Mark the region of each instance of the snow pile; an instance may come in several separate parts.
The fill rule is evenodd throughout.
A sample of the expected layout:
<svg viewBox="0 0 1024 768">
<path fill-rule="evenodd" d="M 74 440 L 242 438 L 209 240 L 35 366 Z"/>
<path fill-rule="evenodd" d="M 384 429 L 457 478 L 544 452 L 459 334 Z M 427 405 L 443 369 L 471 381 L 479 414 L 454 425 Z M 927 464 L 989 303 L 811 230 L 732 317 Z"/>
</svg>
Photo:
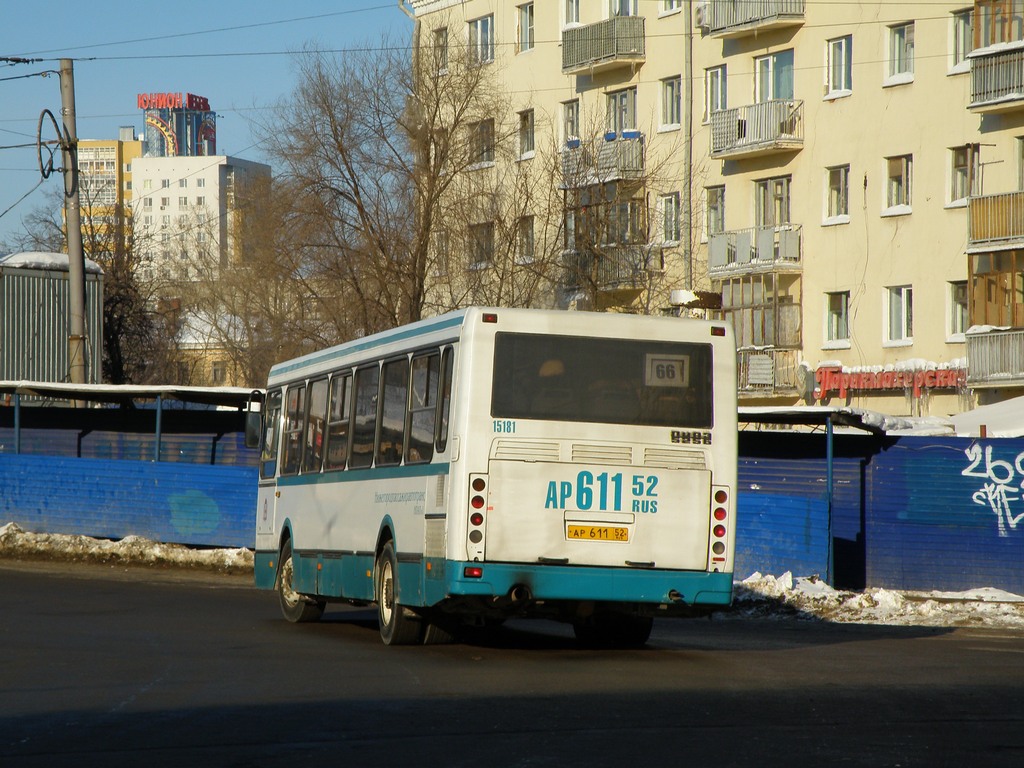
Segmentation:
<svg viewBox="0 0 1024 768">
<path fill-rule="evenodd" d="M 786 616 L 837 622 L 913 626 L 991 626 L 1024 629 L 1024 597 L 991 588 L 976 589 L 963 592 L 907 592 L 873 588 L 858 592 L 835 590 L 817 577 L 795 578 L 788 572 L 777 578 L 756 573 L 736 585 L 733 613 L 743 616 L 780 617 Z"/>
<path fill-rule="evenodd" d="M 95 539 L 80 535 L 66 535 L 26 532 L 13 522 L 0 527 L 0 559 L 7 557 L 31 558 L 38 557 L 59 557 L 66 560 L 111 563 L 128 563 L 163 566 L 174 566 L 230 572 L 253 570 L 253 553 L 247 549 L 193 549 L 182 545 L 158 543 L 138 536 L 129 536 L 118 541 Z"/>
</svg>

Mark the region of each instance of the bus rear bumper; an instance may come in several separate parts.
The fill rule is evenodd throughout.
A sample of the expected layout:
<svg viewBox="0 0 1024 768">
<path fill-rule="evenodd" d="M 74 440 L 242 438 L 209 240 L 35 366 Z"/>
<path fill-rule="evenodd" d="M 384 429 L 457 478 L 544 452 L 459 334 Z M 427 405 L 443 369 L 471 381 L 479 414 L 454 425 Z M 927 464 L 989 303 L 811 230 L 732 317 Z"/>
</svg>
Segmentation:
<svg viewBox="0 0 1024 768">
<path fill-rule="evenodd" d="M 731 604 L 733 573 L 708 573 L 695 571 L 562 566 L 488 563 L 448 562 L 448 593 L 450 597 L 488 597 L 497 598 L 514 594 L 527 595 L 534 601 L 590 601 L 636 603 L 657 605 L 726 606 Z M 482 572 L 479 577 L 466 576 L 467 569 L 481 568 Z"/>
</svg>

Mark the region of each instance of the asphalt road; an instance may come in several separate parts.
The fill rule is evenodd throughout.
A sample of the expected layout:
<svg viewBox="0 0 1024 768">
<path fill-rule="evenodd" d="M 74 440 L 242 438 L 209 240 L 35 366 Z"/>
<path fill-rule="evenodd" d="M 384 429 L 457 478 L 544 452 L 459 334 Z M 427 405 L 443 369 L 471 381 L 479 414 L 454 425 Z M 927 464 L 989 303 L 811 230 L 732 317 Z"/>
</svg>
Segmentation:
<svg viewBox="0 0 1024 768">
<path fill-rule="evenodd" d="M 550 623 L 511 623 L 494 633 L 452 646 L 384 647 L 379 640 L 372 611 L 330 607 L 319 625 L 289 625 L 280 618 L 274 596 L 237 577 L 117 567 L 0 561 L 0 766 L 224 766 L 265 768 L 296 765 L 497 766 L 1024 766 L 1024 634 L 1001 631 L 869 627 L 794 620 L 729 619 L 656 622 L 649 647 L 634 652 L 577 649 L 570 628 Z"/>
</svg>

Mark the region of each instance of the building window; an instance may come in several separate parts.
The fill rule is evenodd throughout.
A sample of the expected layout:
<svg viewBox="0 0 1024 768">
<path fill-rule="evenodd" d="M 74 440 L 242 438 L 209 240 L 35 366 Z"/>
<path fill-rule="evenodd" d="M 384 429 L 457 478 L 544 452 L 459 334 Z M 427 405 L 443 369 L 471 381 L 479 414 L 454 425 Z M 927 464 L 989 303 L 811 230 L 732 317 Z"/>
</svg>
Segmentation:
<svg viewBox="0 0 1024 768">
<path fill-rule="evenodd" d="M 201 207 L 205 205 L 205 198 L 204 196 L 200 196 L 196 198 L 196 205 Z"/>
<path fill-rule="evenodd" d="M 184 208 L 188 207 L 188 198 L 185 196 L 180 196 L 178 202 L 179 208 Z"/>
<path fill-rule="evenodd" d="M 580 4 L 579 0 L 565 0 L 564 5 L 564 24 L 578 24 L 580 20 Z"/>
<path fill-rule="evenodd" d="M 479 64 L 494 61 L 494 38 L 493 15 L 489 15 L 469 22 L 469 37 L 470 61 Z"/>
<path fill-rule="evenodd" d="M 486 119 L 471 126 L 472 135 L 471 144 L 471 162 L 475 164 L 494 163 L 494 119 Z"/>
<path fill-rule="evenodd" d="M 794 83 L 793 79 L 794 65 L 794 53 L 792 48 L 765 56 L 755 58 L 755 101 L 759 103 L 772 100 L 794 99 Z"/>
<path fill-rule="evenodd" d="M 826 293 L 826 343 L 847 346 L 850 340 L 849 325 L 849 313 L 850 291 Z"/>
<path fill-rule="evenodd" d="M 182 188 L 187 188 L 188 184 L 188 182 L 187 178 L 183 178 L 179 179 L 179 187 Z"/>
<path fill-rule="evenodd" d="M 143 200 L 143 209 L 152 209 L 152 198 L 146 196 Z"/>
<path fill-rule="evenodd" d="M 205 185 L 205 179 L 203 178 L 200 178 L 196 179 L 196 186 L 201 188 L 206 186 Z"/>
<path fill-rule="evenodd" d="M 166 189 L 170 187 L 170 180 L 168 179 L 162 179 L 161 182 L 161 188 L 162 188 Z"/>
<path fill-rule="evenodd" d="M 952 13 L 953 30 L 952 35 L 952 70 L 966 72 L 970 71 L 969 63 L 967 56 L 973 49 L 973 9 L 966 9 Z"/>
<path fill-rule="evenodd" d="M 448 65 L 448 27 L 442 27 L 433 30 L 433 55 L 436 71 L 441 72 L 446 72 Z"/>
<path fill-rule="evenodd" d="M 662 215 L 662 238 L 664 242 L 680 242 L 681 228 L 680 192 L 674 192 L 660 197 L 660 204 Z"/>
<path fill-rule="evenodd" d="M 683 0 L 663 0 L 662 13 L 665 14 L 680 10 L 682 7 Z"/>
<path fill-rule="evenodd" d="M 755 182 L 755 225 L 760 228 L 768 228 L 786 225 L 790 223 L 790 194 L 791 176 L 782 176 L 763 180 Z"/>
<path fill-rule="evenodd" d="M 535 44 L 534 19 L 534 3 L 527 3 L 518 7 L 519 32 L 518 39 L 520 53 L 528 51 L 534 48 Z"/>
<path fill-rule="evenodd" d="M 888 209 L 899 208 L 908 208 L 911 204 L 912 170 L 912 155 L 891 157 L 886 159 L 887 166 L 886 204 Z"/>
<path fill-rule="evenodd" d="M 705 69 L 705 104 L 703 120 L 705 123 L 710 122 L 712 113 L 722 110 L 727 109 L 726 65 Z"/>
<path fill-rule="evenodd" d="M 966 201 L 967 197 L 979 194 L 980 172 L 980 144 L 969 144 L 959 147 L 955 147 L 950 150 L 952 167 L 951 172 L 950 202 Z"/>
<path fill-rule="evenodd" d="M 708 236 L 720 234 L 725 231 L 725 186 L 715 186 L 706 188 L 706 227 Z"/>
<path fill-rule="evenodd" d="M 911 22 L 889 27 L 889 54 L 888 73 L 891 84 L 895 84 L 912 81 L 914 70 L 914 23 Z"/>
<path fill-rule="evenodd" d="M 486 222 L 469 226 L 470 245 L 470 269 L 481 269 L 489 267 L 493 264 L 494 250 L 494 222 Z"/>
<path fill-rule="evenodd" d="M 609 13 L 610 17 L 625 16 L 638 16 L 638 0 L 609 0 Z"/>
<path fill-rule="evenodd" d="M 887 288 L 888 319 L 886 340 L 890 342 L 905 343 L 913 342 L 913 287 L 904 285 Z"/>
<path fill-rule="evenodd" d="M 676 76 L 662 80 L 662 126 L 675 128 L 679 126 L 681 121 L 681 76 Z"/>
<path fill-rule="evenodd" d="M 962 341 L 969 324 L 968 299 L 967 281 L 954 281 L 949 283 L 949 319 L 948 332 L 950 339 Z"/>
<path fill-rule="evenodd" d="M 534 222 L 534 216 L 524 216 L 519 219 L 517 225 L 517 263 L 522 264 L 531 264 L 535 259 Z"/>
<path fill-rule="evenodd" d="M 846 95 L 852 92 L 852 35 L 827 41 L 826 92 L 826 96 L 837 96 Z"/>
<path fill-rule="evenodd" d="M 566 142 L 578 140 L 580 135 L 580 106 L 578 98 L 573 100 L 562 103 L 563 133 Z"/>
<path fill-rule="evenodd" d="M 636 129 L 636 88 L 634 87 L 611 93 L 607 95 L 607 132 L 612 135 L 606 138 L 614 138 L 614 135 L 620 135 L 625 131 Z"/>
<path fill-rule="evenodd" d="M 534 110 L 530 109 L 519 113 L 519 127 L 520 159 L 533 158 L 535 149 L 535 137 Z"/>
<path fill-rule="evenodd" d="M 827 219 L 834 223 L 840 219 L 849 220 L 849 164 L 827 168 L 828 194 L 826 212 Z"/>
</svg>

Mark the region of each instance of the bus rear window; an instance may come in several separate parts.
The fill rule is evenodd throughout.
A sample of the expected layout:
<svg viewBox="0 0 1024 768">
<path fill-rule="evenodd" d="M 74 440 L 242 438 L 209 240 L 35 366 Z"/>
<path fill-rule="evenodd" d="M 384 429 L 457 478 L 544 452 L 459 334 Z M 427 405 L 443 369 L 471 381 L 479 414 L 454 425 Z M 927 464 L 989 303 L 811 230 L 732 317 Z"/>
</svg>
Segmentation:
<svg viewBox="0 0 1024 768">
<path fill-rule="evenodd" d="M 709 428 L 713 425 L 712 350 L 709 344 L 507 333 L 496 333 L 491 409 L 493 418 L 535 419 L 653 426 Z"/>
</svg>

